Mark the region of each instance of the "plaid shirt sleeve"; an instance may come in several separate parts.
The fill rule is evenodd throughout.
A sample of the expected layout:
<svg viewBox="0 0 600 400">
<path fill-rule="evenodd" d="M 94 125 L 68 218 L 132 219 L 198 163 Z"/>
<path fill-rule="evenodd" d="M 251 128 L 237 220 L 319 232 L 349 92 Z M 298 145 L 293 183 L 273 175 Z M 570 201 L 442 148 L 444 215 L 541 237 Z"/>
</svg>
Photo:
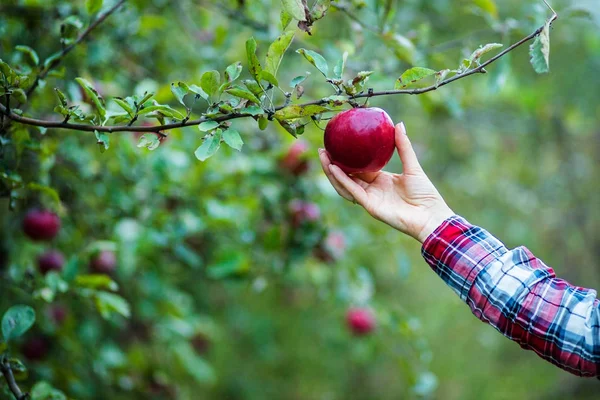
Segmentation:
<svg viewBox="0 0 600 400">
<path fill-rule="evenodd" d="M 595 290 L 577 287 L 555 277 L 555 272 L 523 246 L 510 250 L 484 229 L 470 224 L 460 216 L 453 216 L 440 225 L 425 241 L 422 248 L 422 255 L 434 271 L 468 304 L 475 316 L 492 326 L 525 349 L 530 349 L 546 360 L 574 374 L 581 376 L 600 376 L 600 307 Z"/>
</svg>

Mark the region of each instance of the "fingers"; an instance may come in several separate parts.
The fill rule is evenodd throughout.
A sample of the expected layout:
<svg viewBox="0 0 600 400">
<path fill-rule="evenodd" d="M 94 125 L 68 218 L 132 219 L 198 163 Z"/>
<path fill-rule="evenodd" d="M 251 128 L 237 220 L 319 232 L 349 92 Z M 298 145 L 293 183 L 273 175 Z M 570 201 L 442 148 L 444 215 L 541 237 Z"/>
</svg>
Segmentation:
<svg viewBox="0 0 600 400">
<path fill-rule="evenodd" d="M 330 169 L 331 162 L 325 150 L 323 149 L 319 149 L 319 156 L 323 170 L 328 179 L 338 194 L 344 198 L 349 201 L 354 202 L 353 196 L 341 185 L 339 181 L 335 178 Z"/>
<path fill-rule="evenodd" d="M 410 141 L 406 133 L 406 129 L 403 122 L 396 125 L 395 134 L 395 141 L 398 153 L 403 165 L 403 172 L 408 173 L 421 172 L 422 170 L 416 155 L 413 149 Z"/>
<path fill-rule="evenodd" d="M 329 168 L 334 177 L 345 190 L 360 204 L 364 206 L 367 202 L 367 194 L 364 188 L 340 169 L 337 165 L 330 164 Z"/>
</svg>

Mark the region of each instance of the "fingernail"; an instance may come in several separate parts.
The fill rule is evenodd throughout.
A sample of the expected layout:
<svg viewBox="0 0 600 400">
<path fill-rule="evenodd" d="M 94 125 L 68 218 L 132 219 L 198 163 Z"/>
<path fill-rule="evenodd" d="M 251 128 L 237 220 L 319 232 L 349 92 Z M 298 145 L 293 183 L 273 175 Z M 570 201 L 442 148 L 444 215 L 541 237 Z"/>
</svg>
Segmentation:
<svg viewBox="0 0 600 400">
<path fill-rule="evenodd" d="M 319 154 L 322 154 L 324 150 L 323 148 L 319 148 L 318 151 Z"/>
<path fill-rule="evenodd" d="M 404 122 L 402 120 L 400 123 L 402 127 L 404 135 L 407 135 L 407 133 Z"/>
</svg>

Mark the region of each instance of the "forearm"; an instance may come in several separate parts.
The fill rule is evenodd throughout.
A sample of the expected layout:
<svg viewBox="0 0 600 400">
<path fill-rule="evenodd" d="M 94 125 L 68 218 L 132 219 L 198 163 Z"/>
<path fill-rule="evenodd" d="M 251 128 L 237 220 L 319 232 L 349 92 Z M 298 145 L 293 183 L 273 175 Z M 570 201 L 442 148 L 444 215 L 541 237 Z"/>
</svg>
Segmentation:
<svg viewBox="0 0 600 400">
<path fill-rule="evenodd" d="M 532 349 L 540 356 L 568 371 L 581 376 L 598 376 L 600 372 L 600 313 L 595 290 L 579 288 L 555 278 L 554 271 L 523 247 L 510 250 L 485 230 L 471 225 L 461 217 L 452 217 L 444 222 L 425 240 L 422 251 L 425 259 L 436 273 L 468 304 L 475 315 L 527 349 Z"/>
</svg>

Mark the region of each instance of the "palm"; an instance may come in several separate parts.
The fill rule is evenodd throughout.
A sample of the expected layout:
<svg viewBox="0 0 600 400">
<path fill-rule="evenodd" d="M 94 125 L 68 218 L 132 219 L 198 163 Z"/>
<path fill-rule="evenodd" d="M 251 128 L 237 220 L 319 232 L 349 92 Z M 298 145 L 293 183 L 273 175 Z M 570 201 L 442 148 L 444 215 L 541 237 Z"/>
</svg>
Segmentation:
<svg viewBox="0 0 600 400">
<path fill-rule="evenodd" d="M 397 174 L 385 172 L 379 172 L 368 176 L 360 176 L 355 180 L 364 190 L 366 194 L 366 200 L 363 206 L 372 216 L 386 223 L 403 232 L 409 232 L 421 230 L 427 221 L 426 210 L 435 204 L 441 198 L 433 185 L 429 183 L 424 174 Z"/>
</svg>

